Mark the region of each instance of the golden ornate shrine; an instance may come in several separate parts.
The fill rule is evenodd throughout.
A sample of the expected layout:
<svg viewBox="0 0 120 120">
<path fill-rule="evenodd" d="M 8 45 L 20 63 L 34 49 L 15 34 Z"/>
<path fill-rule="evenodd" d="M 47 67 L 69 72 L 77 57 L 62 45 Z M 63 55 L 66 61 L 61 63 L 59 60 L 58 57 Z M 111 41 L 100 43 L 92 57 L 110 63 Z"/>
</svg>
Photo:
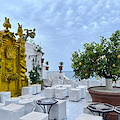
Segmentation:
<svg viewBox="0 0 120 120">
<path fill-rule="evenodd" d="M 18 23 L 18 32 L 17 30 L 19 37 L 17 41 L 13 33 L 8 30 L 8 28 L 11 28 L 11 24 L 9 22 L 9 18 L 5 17 L 5 21 L 3 25 L 6 29 L 4 31 L 0 31 L 0 91 L 9 91 L 11 92 L 11 96 L 16 96 L 21 95 L 21 88 L 28 85 L 28 79 L 25 74 L 26 70 L 27 72 L 25 57 L 26 57 L 25 50 L 25 42 L 21 37 L 23 33 L 22 27 L 23 26 Z"/>
</svg>

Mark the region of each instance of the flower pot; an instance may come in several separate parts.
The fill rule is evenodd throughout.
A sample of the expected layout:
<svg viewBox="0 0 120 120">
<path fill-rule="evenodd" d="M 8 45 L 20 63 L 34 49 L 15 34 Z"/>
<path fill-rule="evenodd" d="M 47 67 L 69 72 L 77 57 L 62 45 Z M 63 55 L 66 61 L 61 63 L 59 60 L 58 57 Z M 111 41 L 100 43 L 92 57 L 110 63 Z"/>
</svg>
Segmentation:
<svg viewBox="0 0 120 120">
<path fill-rule="evenodd" d="M 41 58 L 41 64 L 42 66 L 44 62 L 44 58 Z"/>
<path fill-rule="evenodd" d="M 46 68 L 47 72 L 49 69 L 49 67 L 47 65 Z"/>
<path fill-rule="evenodd" d="M 59 66 L 60 73 L 62 73 L 63 66 Z"/>
<path fill-rule="evenodd" d="M 112 82 L 112 78 L 110 78 L 108 79 L 107 77 L 106 82 L 106 89 L 108 90 L 112 90 L 113 89 Z"/>
</svg>

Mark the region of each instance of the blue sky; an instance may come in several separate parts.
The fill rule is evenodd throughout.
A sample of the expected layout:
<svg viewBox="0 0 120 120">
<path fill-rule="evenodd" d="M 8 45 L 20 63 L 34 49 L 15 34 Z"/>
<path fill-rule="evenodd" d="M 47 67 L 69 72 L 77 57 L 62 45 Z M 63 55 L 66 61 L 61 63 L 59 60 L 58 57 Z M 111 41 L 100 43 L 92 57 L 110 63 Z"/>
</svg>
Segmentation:
<svg viewBox="0 0 120 120">
<path fill-rule="evenodd" d="M 45 58 L 45 61 L 49 61 L 50 70 L 54 71 L 58 71 L 59 62 L 62 61 L 64 62 L 64 66 L 63 70 L 70 71 L 72 70 L 71 65 L 71 61 L 70 59 L 72 55 L 70 54 L 79 49 L 83 51 L 83 44 L 85 43 L 96 42 L 100 42 L 100 36 L 105 36 L 106 38 L 110 37 L 113 32 L 119 29 L 120 29 L 120 0 L 18 0 L 3 0 L 1 1 L 0 2 L 0 29 L 4 29 L 2 26 L 5 17 L 9 17 L 10 18 L 10 22 L 12 25 L 12 27 L 10 31 L 15 32 L 17 31 L 17 27 L 18 27 L 17 23 L 19 23 L 23 25 L 23 29 L 28 28 L 28 29 L 35 28 L 36 28 L 36 37 L 34 40 L 38 45 L 41 41 L 41 45 L 45 53 L 46 54 L 42 57 Z"/>
</svg>

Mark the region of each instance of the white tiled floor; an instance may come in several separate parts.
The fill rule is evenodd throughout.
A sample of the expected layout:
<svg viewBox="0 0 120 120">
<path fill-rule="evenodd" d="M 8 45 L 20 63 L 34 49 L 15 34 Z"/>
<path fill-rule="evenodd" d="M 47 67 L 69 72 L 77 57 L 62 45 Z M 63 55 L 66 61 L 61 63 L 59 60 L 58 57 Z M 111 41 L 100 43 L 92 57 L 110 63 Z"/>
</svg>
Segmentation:
<svg viewBox="0 0 120 120">
<path fill-rule="evenodd" d="M 77 117 L 82 113 L 83 113 L 83 104 L 85 103 L 85 99 L 81 99 L 81 100 L 77 102 L 69 101 L 69 97 L 66 97 L 65 101 L 66 100 L 67 114 L 67 118 L 63 120 L 73 120 Z M 44 90 L 42 90 L 42 92 L 38 95 L 43 96 L 44 96 Z"/>
</svg>

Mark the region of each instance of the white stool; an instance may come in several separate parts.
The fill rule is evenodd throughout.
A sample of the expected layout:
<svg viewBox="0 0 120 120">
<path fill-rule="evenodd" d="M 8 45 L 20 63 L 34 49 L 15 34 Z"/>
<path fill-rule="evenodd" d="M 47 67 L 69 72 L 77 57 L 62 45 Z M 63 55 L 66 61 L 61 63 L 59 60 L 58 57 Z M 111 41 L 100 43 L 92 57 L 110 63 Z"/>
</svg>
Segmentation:
<svg viewBox="0 0 120 120">
<path fill-rule="evenodd" d="M 48 120 L 48 114 L 37 112 L 32 112 L 20 118 L 19 120 Z"/>
<path fill-rule="evenodd" d="M 11 97 L 11 92 L 0 92 L 0 97 L 1 101 L 0 99 L 1 103 L 5 104 L 5 100 Z"/>
<path fill-rule="evenodd" d="M 80 89 L 81 89 L 81 97 L 84 98 L 85 98 L 86 87 L 84 86 L 79 86 L 75 88 Z"/>
<path fill-rule="evenodd" d="M 22 87 L 22 95 L 31 94 L 32 96 L 32 87 L 28 86 L 26 87 Z"/>
<path fill-rule="evenodd" d="M 44 89 L 45 97 L 47 98 L 51 98 L 55 97 L 55 88 L 53 87 L 48 87 Z"/>
<path fill-rule="evenodd" d="M 18 104 L 26 106 L 25 107 L 25 114 L 27 114 L 33 111 L 35 108 L 34 100 L 31 98 L 27 99 L 22 99 L 18 101 Z"/>
<path fill-rule="evenodd" d="M 58 102 L 52 106 L 49 114 L 49 119 L 52 119 L 61 120 L 65 118 L 66 118 L 66 101 L 64 100 L 58 100 Z M 49 105 L 48 108 L 49 110 Z"/>
<path fill-rule="evenodd" d="M 25 114 L 25 111 L 23 110 L 25 110 L 23 105 L 19 105 L 12 103 L 6 106 L 0 107 L 0 120 L 17 120 Z"/>
<path fill-rule="evenodd" d="M 63 87 L 59 87 L 55 89 L 55 98 L 62 99 L 64 99 L 67 95 L 67 89 Z"/>
<path fill-rule="evenodd" d="M 82 114 L 78 116 L 75 120 L 103 120 L 101 116 L 97 116 L 83 113 Z"/>
<path fill-rule="evenodd" d="M 67 88 L 67 96 L 69 96 L 69 91 L 72 87 L 72 85 L 64 85 L 62 86 Z"/>
<path fill-rule="evenodd" d="M 31 84 L 32 90 L 32 94 L 36 94 L 36 84 L 32 85 Z"/>
<path fill-rule="evenodd" d="M 13 97 L 15 98 L 10 98 L 6 99 L 5 104 L 6 105 L 13 103 L 18 104 L 18 101 L 22 98 L 18 97 Z"/>
<path fill-rule="evenodd" d="M 40 93 L 41 91 L 41 84 L 36 84 L 36 93 Z"/>
<path fill-rule="evenodd" d="M 74 101 L 79 101 L 81 98 L 81 89 L 80 89 L 73 88 L 69 90 L 69 100 Z"/>
</svg>

